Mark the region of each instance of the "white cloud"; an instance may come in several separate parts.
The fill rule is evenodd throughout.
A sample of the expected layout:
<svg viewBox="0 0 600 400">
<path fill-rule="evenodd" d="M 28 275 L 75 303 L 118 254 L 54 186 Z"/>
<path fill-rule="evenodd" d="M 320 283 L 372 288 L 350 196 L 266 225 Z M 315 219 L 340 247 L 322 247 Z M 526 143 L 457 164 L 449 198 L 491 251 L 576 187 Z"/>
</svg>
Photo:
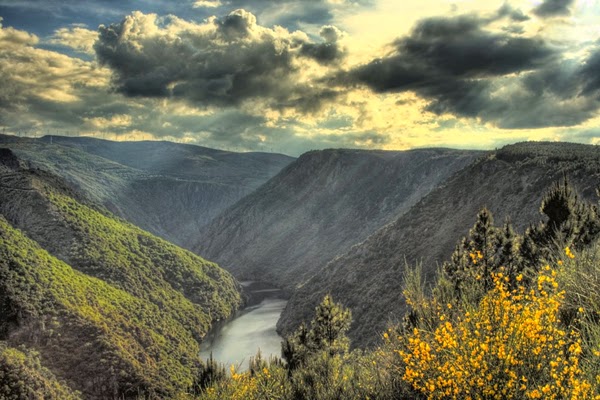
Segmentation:
<svg viewBox="0 0 600 400">
<path fill-rule="evenodd" d="M 71 27 L 64 27 L 55 31 L 53 35 L 48 41 L 51 44 L 62 45 L 73 49 L 79 52 L 91 55 L 94 54 L 93 46 L 98 37 L 98 31 L 90 30 L 80 26 L 73 26 Z"/>
<path fill-rule="evenodd" d="M 199 0 L 195 2 L 193 6 L 195 8 L 216 8 L 221 6 L 223 4 L 218 0 Z"/>
</svg>

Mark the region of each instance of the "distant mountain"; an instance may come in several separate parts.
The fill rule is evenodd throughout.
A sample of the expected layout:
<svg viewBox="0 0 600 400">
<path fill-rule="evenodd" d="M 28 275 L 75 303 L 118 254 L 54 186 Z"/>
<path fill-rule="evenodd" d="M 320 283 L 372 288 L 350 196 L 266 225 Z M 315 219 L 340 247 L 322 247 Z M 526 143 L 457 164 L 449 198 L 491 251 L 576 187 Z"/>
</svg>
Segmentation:
<svg viewBox="0 0 600 400">
<path fill-rule="evenodd" d="M 38 139 L 31 139 L 0 135 L 0 146 L 9 147 L 21 158 L 30 162 L 32 166 L 44 169 L 63 177 L 93 200 L 106 206 L 109 210 L 135 224 L 176 244 L 189 248 L 195 243 L 199 229 L 226 208 L 261 185 L 291 162 L 293 158 L 281 154 L 261 153 L 235 153 L 196 146 L 164 142 L 115 142 L 90 138 L 49 136 Z"/>
<path fill-rule="evenodd" d="M 349 250 L 352 245 L 361 241 L 382 226 L 405 212 L 420 199 L 457 171 L 481 156 L 483 152 L 438 149 L 404 151 L 338 150 L 311 151 L 303 155 L 271 180 L 224 212 L 203 229 L 196 251 L 214 260 L 240 278 L 265 280 L 291 290 L 319 271 L 330 259 Z"/>
<path fill-rule="evenodd" d="M 498 226 L 509 216 L 514 225 L 522 231 L 529 223 L 541 220 L 539 209 L 543 194 L 552 184 L 566 176 L 584 199 L 596 201 L 595 191 L 600 185 L 600 148 L 594 146 L 563 143 L 520 143 L 492 152 L 463 169 L 423 198 L 408 211 L 372 235 L 362 243 L 351 248 L 346 254 L 334 259 L 294 293 L 278 324 L 280 331 L 289 332 L 303 320 L 309 320 L 316 306 L 327 292 L 336 300 L 351 308 L 354 319 L 350 334 L 354 344 L 361 346 L 373 344 L 388 322 L 400 320 L 405 310 L 402 298 L 402 276 L 406 263 L 410 265 L 422 260 L 428 278 L 434 277 L 439 264 L 449 258 L 458 240 L 467 234 L 479 210 L 484 206 L 491 210 Z"/>
<path fill-rule="evenodd" d="M 62 179 L 42 170 L 29 168 L 10 149 L 0 149 L 0 369 L 7 364 L 19 366 L 19 360 L 24 360 L 23 348 L 38 351 L 41 367 L 22 372 L 25 380 L 54 387 L 58 393 L 68 394 L 62 384 L 52 381 L 52 376 L 91 399 L 169 396 L 189 388 L 197 372 L 200 343 L 213 323 L 231 315 L 241 303 L 239 287 L 231 275 L 212 263 L 152 235 L 116 217 L 69 187 Z"/>
</svg>

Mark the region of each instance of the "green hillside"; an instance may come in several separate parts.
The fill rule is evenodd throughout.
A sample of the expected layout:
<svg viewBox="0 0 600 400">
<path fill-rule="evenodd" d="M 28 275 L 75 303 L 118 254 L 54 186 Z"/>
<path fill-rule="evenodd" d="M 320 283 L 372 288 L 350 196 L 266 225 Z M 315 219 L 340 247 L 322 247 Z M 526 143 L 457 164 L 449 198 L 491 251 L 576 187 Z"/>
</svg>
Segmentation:
<svg viewBox="0 0 600 400">
<path fill-rule="evenodd" d="M 166 396 L 187 390 L 197 373 L 200 342 L 214 321 L 229 317 L 241 303 L 236 281 L 219 267 L 114 217 L 108 211 L 86 202 L 55 177 L 42 171 L 23 168 L 11 152 L 4 150 L 0 156 L 0 213 L 0 295 L 0 338 L 11 346 L 24 345 L 39 352 L 42 365 L 86 398 L 133 398 L 139 395 Z"/>
<path fill-rule="evenodd" d="M 28 350 L 21 346 L 18 349 L 9 347 L 4 343 L 0 341 L 0 383 L 0 398 L 9 400 L 28 399 L 66 400 L 79 399 L 78 393 L 74 392 L 63 383 L 58 381 L 54 374 L 49 370 L 41 365 L 39 356 L 36 352 Z"/>
</svg>

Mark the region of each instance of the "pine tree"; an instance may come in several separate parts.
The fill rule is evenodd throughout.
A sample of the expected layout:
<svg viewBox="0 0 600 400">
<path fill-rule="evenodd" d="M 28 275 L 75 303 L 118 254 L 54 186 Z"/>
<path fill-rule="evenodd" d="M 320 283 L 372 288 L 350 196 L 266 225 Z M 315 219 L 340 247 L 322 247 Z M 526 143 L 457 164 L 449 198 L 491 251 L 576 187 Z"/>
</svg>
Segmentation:
<svg viewBox="0 0 600 400">
<path fill-rule="evenodd" d="M 227 373 L 224 365 L 219 363 L 214 359 L 211 351 L 209 358 L 205 362 L 198 365 L 198 374 L 191 389 L 193 394 L 200 394 L 207 387 L 227 378 Z"/>
<path fill-rule="evenodd" d="M 559 240 L 568 242 L 574 238 L 578 232 L 577 219 L 577 214 L 582 212 L 582 208 L 578 205 L 578 197 L 565 177 L 563 182 L 558 182 L 547 192 L 542 201 L 540 210 L 548 219 L 544 226 L 542 239 L 545 245 L 549 245 Z"/>
<path fill-rule="evenodd" d="M 577 222 L 579 229 L 574 241 L 575 248 L 580 249 L 590 245 L 600 234 L 600 218 L 598 214 L 598 207 L 595 205 L 589 205 L 581 204 L 577 213 Z"/>
<path fill-rule="evenodd" d="M 351 311 L 338 304 L 334 303 L 330 295 L 326 295 L 322 302 L 316 307 L 315 316 L 311 323 L 310 338 L 316 349 L 322 350 L 326 350 L 332 355 L 336 353 L 342 353 L 347 351 L 349 347 L 349 340 L 345 333 L 349 329 L 351 322 Z"/>
<path fill-rule="evenodd" d="M 350 342 L 346 335 L 351 323 L 351 314 L 350 310 L 334 302 L 330 295 L 326 295 L 323 300 L 315 309 L 315 315 L 308 329 L 304 323 L 290 336 L 286 338 L 282 343 L 282 357 L 287 363 L 290 372 L 305 364 L 311 355 L 318 353 L 325 352 L 330 356 L 348 351 Z"/>
<path fill-rule="evenodd" d="M 510 279 L 516 278 L 516 276 L 522 272 L 522 261 L 519 252 L 519 237 L 515 232 L 509 220 L 507 219 L 502 228 L 497 231 L 497 245 L 498 247 L 495 260 L 494 269 L 497 270 L 503 267 Z"/>
<path fill-rule="evenodd" d="M 309 340 L 309 332 L 304 322 L 303 321 L 296 331 L 292 335 L 285 338 L 282 342 L 282 358 L 287 362 L 288 370 L 290 372 L 305 364 L 306 361 L 312 349 Z"/>
<path fill-rule="evenodd" d="M 476 221 L 468 236 L 463 238 L 455 250 L 451 257 L 451 261 L 444 264 L 444 270 L 448 277 L 455 284 L 455 291 L 459 294 L 463 285 L 471 285 L 473 280 L 479 280 L 483 285 L 485 291 L 491 288 L 491 273 L 498 267 L 496 261 L 496 254 L 501 244 L 499 241 L 498 229 L 494 227 L 492 213 L 486 208 L 484 208 L 478 213 Z"/>
<path fill-rule="evenodd" d="M 579 201 L 578 197 L 566 178 L 562 182 L 558 182 L 545 194 L 540 207 L 541 213 L 547 217 L 547 221 L 535 226 L 531 226 L 526 232 L 521 243 L 521 249 L 520 253 L 526 266 L 535 270 L 543 263 L 549 261 L 557 251 L 567 246 L 573 246 L 578 249 L 591 244 L 600 234 L 600 220 L 597 207 Z"/>
</svg>

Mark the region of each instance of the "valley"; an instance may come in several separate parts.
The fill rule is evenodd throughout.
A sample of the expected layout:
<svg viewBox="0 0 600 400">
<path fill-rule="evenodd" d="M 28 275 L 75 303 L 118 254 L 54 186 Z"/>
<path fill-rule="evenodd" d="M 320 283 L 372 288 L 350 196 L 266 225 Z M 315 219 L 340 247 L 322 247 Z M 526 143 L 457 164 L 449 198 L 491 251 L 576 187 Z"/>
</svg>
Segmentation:
<svg viewBox="0 0 600 400">
<path fill-rule="evenodd" d="M 435 285 L 442 271 L 484 207 L 494 216 L 493 230 L 509 223 L 518 235 L 524 235 L 548 220 L 539 210 L 546 192 L 566 177 L 582 203 L 597 204 L 596 188 L 600 187 L 600 153 L 595 146 L 560 143 L 520 143 L 489 152 L 441 149 L 422 149 L 406 151 L 364 151 L 341 149 L 311 151 L 294 160 L 286 156 L 258 154 L 225 154 L 215 150 L 159 143 L 122 143 L 58 137 L 36 140 L 4 137 L 0 137 L 0 249 L 0 305 L 4 313 L 0 325 L 0 365 L 19 365 L 16 359 L 36 358 L 40 368 L 27 372 L 26 378 L 44 385 L 56 381 L 55 392 L 92 399 L 130 397 L 138 392 L 161 398 L 192 390 L 202 392 L 206 377 L 220 375 L 218 364 L 235 365 L 235 372 L 221 372 L 233 379 L 266 367 L 271 357 L 288 357 L 304 345 L 309 354 L 317 348 L 310 330 L 319 327 L 315 314 L 329 296 L 352 313 L 352 322 L 345 326 L 342 349 L 371 352 L 386 343 L 381 333 L 405 323 L 411 309 L 404 299 L 407 277 L 418 266 L 424 285 Z M 84 369 L 77 366 L 82 357 L 88 360 Z M 597 235 L 593 223 L 589 234 Z"/>
<path fill-rule="evenodd" d="M 117 143 L 93 138 L 48 136 L 37 139 L 0 135 L 0 146 L 9 147 L 21 158 L 33 167 L 49 171 L 61 177 L 96 203 L 101 204 L 115 214 L 171 242 L 186 248 L 196 244 L 200 228 L 206 224 L 223 210 L 251 192 L 286 166 L 294 158 L 278 154 L 262 153 L 235 153 L 187 145 L 164 142 L 139 142 Z"/>
</svg>

